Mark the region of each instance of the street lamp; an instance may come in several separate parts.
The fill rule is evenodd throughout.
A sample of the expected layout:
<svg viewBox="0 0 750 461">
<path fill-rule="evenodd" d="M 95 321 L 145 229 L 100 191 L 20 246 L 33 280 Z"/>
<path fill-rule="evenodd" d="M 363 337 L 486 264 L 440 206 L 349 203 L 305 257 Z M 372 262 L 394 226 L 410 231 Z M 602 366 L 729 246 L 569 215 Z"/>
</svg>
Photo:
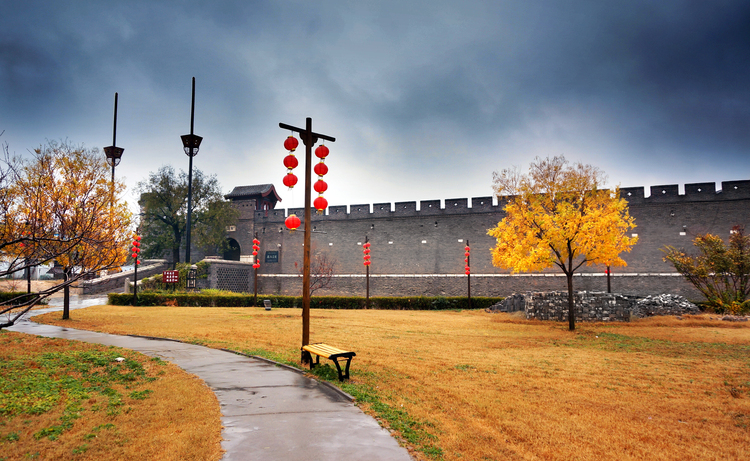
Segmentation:
<svg viewBox="0 0 750 461">
<path fill-rule="evenodd" d="M 112 146 L 108 146 L 103 148 L 106 156 L 108 165 L 112 166 L 112 183 L 113 195 L 114 193 L 115 168 L 120 162 L 124 149 L 116 146 L 117 111 L 118 101 L 118 93 L 115 93 L 114 115 L 113 138 Z"/>
<path fill-rule="evenodd" d="M 195 97 L 195 77 L 193 77 L 192 82 L 191 126 L 190 135 L 181 135 L 184 151 L 189 158 L 188 191 L 187 219 L 186 228 L 186 251 L 185 262 L 189 263 L 191 259 L 191 224 L 192 202 L 192 159 L 198 153 L 199 147 L 203 138 L 194 134 L 194 119 Z"/>
</svg>

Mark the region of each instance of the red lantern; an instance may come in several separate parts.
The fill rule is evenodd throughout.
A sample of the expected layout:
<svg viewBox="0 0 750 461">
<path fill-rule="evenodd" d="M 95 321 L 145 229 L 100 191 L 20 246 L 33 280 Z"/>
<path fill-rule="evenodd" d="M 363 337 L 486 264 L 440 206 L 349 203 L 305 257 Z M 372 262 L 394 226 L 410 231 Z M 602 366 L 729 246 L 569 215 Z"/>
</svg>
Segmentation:
<svg viewBox="0 0 750 461">
<path fill-rule="evenodd" d="M 325 145 L 321 145 L 315 149 L 315 155 L 319 158 L 323 159 L 327 157 L 329 153 L 329 150 Z"/>
<path fill-rule="evenodd" d="M 285 157 L 283 162 L 285 167 L 291 170 L 297 167 L 299 163 L 297 157 L 292 154 L 290 154 Z"/>
<path fill-rule="evenodd" d="M 260 264 L 256 262 L 257 263 L 253 264 L 253 268 L 256 269 L 258 269 L 260 266 Z"/>
<path fill-rule="evenodd" d="M 286 218 L 285 223 L 286 227 L 292 231 L 296 230 L 301 224 L 301 220 L 294 214 L 291 214 Z"/>
<path fill-rule="evenodd" d="M 326 182 L 322 180 L 318 180 L 313 186 L 314 190 L 320 194 L 321 194 L 327 190 L 328 186 Z"/>
<path fill-rule="evenodd" d="M 327 200 L 324 197 L 320 196 L 314 200 L 313 204 L 316 209 L 318 214 L 322 214 L 325 209 L 327 208 L 328 204 Z"/>
<path fill-rule="evenodd" d="M 288 151 L 292 151 L 293 152 L 298 146 L 298 140 L 294 137 L 290 135 L 284 142 L 284 146 Z"/>
<path fill-rule="evenodd" d="M 328 173 L 328 168 L 325 163 L 321 162 L 314 166 L 314 170 L 315 174 L 322 177 Z"/>
<path fill-rule="evenodd" d="M 283 179 L 283 184 L 291 189 L 298 182 L 298 178 L 293 173 L 289 172 Z"/>
</svg>

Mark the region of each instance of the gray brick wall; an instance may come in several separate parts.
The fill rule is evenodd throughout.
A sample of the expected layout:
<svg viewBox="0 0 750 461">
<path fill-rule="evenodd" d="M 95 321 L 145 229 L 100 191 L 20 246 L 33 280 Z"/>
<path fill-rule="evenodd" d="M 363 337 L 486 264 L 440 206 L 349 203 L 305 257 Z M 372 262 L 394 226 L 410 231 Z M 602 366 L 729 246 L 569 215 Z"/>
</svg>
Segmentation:
<svg viewBox="0 0 750 461">
<path fill-rule="evenodd" d="M 504 217 L 503 205 L 490 197 L 478 197 L 427 201 L 387 203 L 330 206 L 326 215 L 313 214 L 312 252 L 327 252 L 337 263 L 337 287 L 327 294 L 363 294 L 365 268 L 362 263 L 362 244 L 367 236 L 371 244 L 371 288 L 373 295 L 460 295 L 466 293 L 463 272 L 464 247 L 468 238 L 471 245 L 472 295 L 500 296 L 525 291 L 565 290 L 565 281 L 556 267 L 534 275 L 504 277 L 511 272 L 492 266 L 490 249 L 497 242 L 485 233 Z M 622 254 L 629 266 L 613 269 L 612 291 L 643 295 L 670 292 L 699 300 L 697 293 L 679 277 L 673 277 L 674 269 L 662 259 L 664 245 L 689 248 L 696 234 L 711 232 L 728 239 L 730 227 L 737 224 L 750 228 L 750 181 L 727 181 L 717 193 L 714 183 L 685 184 L 685 194 L 680 194 L 678 185 L 650 186 L 651 197 L 645 197 L 644 187 L 622 188 L 620 193 L 630 202 L 630 213 L 635 219 L 639 242 L 630 253 Z M 252 232 L 257 231 L 261 242 L 261 276 L 274 275 L 278 277 L 261 277 L 260 292 L 299 294 L 302 280 L 296 277 L 302 262 L 303 226 L 291 234 L 283 224 L 288 210 L 276 209 L 268 211 L 243 212 L 234 235 L 248 236 L 240 240 L 243 254 L 251 253 Z M 583 267 L 584 276 L 576 279 L 576 290 L 606 290 L 603 266 Z M 266 251 L 279 251 L 278 263 L 265 263 L 264 256 Z M 301 209 L 294 209 L 301 220 L 305 217 Z"/>
</svg>

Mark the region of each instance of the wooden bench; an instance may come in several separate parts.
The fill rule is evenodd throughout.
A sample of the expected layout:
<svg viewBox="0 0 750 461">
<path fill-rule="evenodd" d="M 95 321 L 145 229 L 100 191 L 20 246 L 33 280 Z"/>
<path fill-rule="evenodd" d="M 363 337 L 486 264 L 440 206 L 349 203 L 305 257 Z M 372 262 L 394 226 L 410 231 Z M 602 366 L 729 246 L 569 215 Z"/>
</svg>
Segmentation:
<svg viewBox="0 0 750 461">
<path fill-rule="evenodd" d="M 303 362 L 306 358 L 310 364 L 310 369 L 319 364 L 320 357 L 328 358 L 334 362 L 338 371 L 339 381 L 343 381 L 345 379 L 349 379 L 349 371 L 351 360 L 357 354 L 354 352 L 342 350 L 326 344 L 319 343 L 302 346 Z M 346 363 L 345 372 L 343 373 L 338 359 L 346 359 Z M 314 363 L 312 359 L 312 354 L 316 355 L 316 360 Z"/>
</svg>

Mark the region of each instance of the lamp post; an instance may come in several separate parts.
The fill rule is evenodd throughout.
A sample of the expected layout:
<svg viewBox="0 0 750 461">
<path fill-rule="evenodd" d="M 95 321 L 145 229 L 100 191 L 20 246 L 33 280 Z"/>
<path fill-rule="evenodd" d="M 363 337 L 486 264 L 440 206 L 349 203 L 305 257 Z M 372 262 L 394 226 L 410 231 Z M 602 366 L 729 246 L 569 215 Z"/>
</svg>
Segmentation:
<svg viewBox="0 0 750 461">
<path fill-rule="evenodd" d="M 113 139 L 112 146 L 108 146 L 103 148 L 107 159 L 107 163 L 112 167 L 112 204 L 114 201 L 115 175 L 115 168 L 120 162 L 124 149 L 116 146 L 117 111 L 118 103 L 118 93 L 115 93 L 114 114 Z"/>
<path fill-rule="evenodd" d="M 194 134 L 194 119 L 195 97 L 195 77 L 192 78 L 192 97 L 191 112 L 190 135 L 181 135 L 184 151 L 189 158 L 188 189 L 187 219 L 186 228 L 186 251 L 185 262 L 190 263 L 191 258 L 190 254 L 191 250 L 191 225 L 192 203 L 192 159 L 198 153 L 199 147 L 203 138 Z"/>
<path fill-rule="evenodd" d="M 305 194 L 304 217 L 304 237 L 303 260 L 303 310 L 302 314 L 303 320 L 302 347 L 309 344 L 310 302 L 310 263 L 311 233 L 312 229 L 311 222 L 311 189 L 312 157 L 312 147 L 321 139 L 335 142 L 335 138 L 321 134 L 312 131 L 312 120 L 309 116 L 306 120 L 306 126 L 304 129 L 282 123 L 278 123 L 280 128 L 299 133 L 300 137 L 305 145 Z M 306 363 L 310 354 L 302 354 L 302 363 Z"/>
</svg>

